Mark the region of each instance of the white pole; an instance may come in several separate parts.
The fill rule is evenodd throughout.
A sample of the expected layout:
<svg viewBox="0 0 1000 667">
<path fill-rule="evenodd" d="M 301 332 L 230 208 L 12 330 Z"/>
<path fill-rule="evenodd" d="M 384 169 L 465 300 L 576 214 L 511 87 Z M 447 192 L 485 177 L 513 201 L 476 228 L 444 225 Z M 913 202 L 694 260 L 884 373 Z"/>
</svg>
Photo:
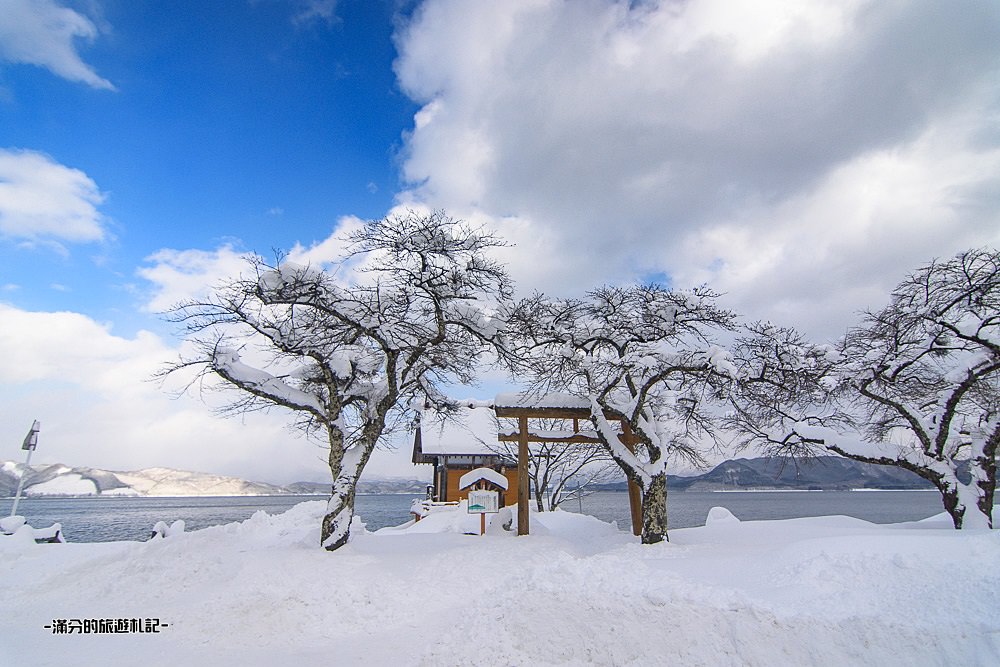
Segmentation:
<svg viewBox="0 0 1000 667">
<path fill-rule="evenodd" d="M 24 482 L 30 471 L 29 464 L 30 466 L 30 460 L 34 449 L 28 449 L 28 452 L 25 463 L 26 469 L 22 474 L 19 481 L 13 505 L 10 516 L 12 517 L 16 515 L 17 510 L 23 487 Z"/>
</svg>

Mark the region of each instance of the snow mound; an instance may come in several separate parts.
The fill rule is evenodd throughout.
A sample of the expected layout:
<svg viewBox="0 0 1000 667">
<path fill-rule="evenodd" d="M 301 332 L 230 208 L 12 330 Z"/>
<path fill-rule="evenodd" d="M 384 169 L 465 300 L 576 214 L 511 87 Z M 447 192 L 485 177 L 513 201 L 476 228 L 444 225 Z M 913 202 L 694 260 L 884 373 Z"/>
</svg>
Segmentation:
<svg viewBox="0 0 1000 667">
<path fill-rule="evenodd" d="M 186 526 L 184 521 L 180 519 L 176 520 L 168 526 L 164 521 L 158 521 L 154 526 L 152 530 L 152 538 L 165 538 L 183 534 Z"/>
<path fill-rule="evenodd" d="M 435 506 L 432 511 L 422 517 L 420 521 L 410 521 L 400 526 L 383 528 L 374 532 L 374 534 L 425 534 L 440 533 L 479 534 L 480 530 L 480 515 L 468 513 L 467 500 L 462 500 L 458 505 L 450 506 Z M 501 508 L 509 511 L 506 513 L 486 514 L 487 533 L 492 534 L 497 532 L 491 529 L 495 524 L 499 525 L 505 523 L 509 518 L 510 508 Z M 498 519 L 503 514 L 504 519 Z"/>
<path fill-rule="evenodd" d="M 14 534 L 19 528 L 25 524 L 26 520 L 24 516 L 14 515 L 0 518 L 0 532 L 7 534 Z"/>
<path fill-rule="evenodd" d="M 737 524 L 741 521 L 727 509 L 723 507 L 716 506 L 710 509 L 706 519 L 705 526 L 717 526 Z"/>
<path fill-rule="evenodd" d="M 466 518 L 478 529 L 478 517 L 459 508 L 433 512 L 420 522 L 368 534 L 359 520 L 347 545 L 332 554 L 319 547 L 319 524 L 328 504 L 319 500 L 302 503 L 279 516 L 258 512 L 248 520 L 145 542 L 36 545 L 24 526 L 13 536 L 0 536 L 0 560 L 6 605 L 19 613 L 0 615 L 0 664 L 77 664 L 84 645 L 88 664 L 119 664 L 123 655 L 140 655 L 150 664 L 308 664 L 326 662 L 375 665 L 506 664 L 567 665 L 605 664 L 818 665 L 1000 664 L 1000 627 L 994 591 L 1000 589 L 1000 531 L 954 531 L 933 523 L 881 526 L 847 517 L 741 522 L 738 530 L 716 530 L 711 526 L 671 531 L 671 543 L 639 545 L 636 538 L 594 518 L 561 511 L 531 514 L 532 535 L 518 538 L 513 531 L 476 538 L 461 534 Z M 104 618 L 108 613 L 123 617 L 157 617 L 170 626 L 156 636 L 94 635 L 46 641 L 40 626 L 53 617 Z M 24 619 L 42 619 L 33 631 Z M 719 511 L 715 523 L 732 523 Z"/>
</svg>

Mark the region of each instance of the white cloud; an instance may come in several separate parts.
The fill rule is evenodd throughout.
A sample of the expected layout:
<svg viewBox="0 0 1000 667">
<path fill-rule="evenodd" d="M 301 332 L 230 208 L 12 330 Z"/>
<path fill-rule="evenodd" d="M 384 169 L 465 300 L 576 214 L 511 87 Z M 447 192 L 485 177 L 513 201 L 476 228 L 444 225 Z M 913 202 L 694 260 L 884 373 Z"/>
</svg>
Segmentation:
<svg viewBox="0 0 1000 667">
<path fill-rule="evenodd" d="M 0 235 L 9 238 L 47 241 L 88 242 L 104 240 L 107 235 L 105 218 L 98 209 L 105 199 L 95 182 L 82 171 L 62 165 L 46 155 L 35 151 L 0 149 Z"/>
<path fill-rule="evenodd" d="M 187 249 L 183 250 L 162 249 L 145 258 L 146 264 L 137 270 L 138 275 L 151 284 L 142 307 L 145 312 L 165 312 L 183 301 L 206 298 L 212 290 L 225 282 L 247 275 L 252 270 L 246 259 L 253 253 L 238 250 L 231 244 L 225 244 L 213 250 Z M 346 236 L 365 222 L 353 216 L 345 216 L 339 220 L 327 238 L 314 242 L 307 246 L 297 242 L 288 252 L 287 259 L 300 264 L 328 267 L 343 256 L 348 246 Z M 264 257 L 270 262 L 275 258 Z"/>
<path fill-rule="evenodd" d="M 147 265 L 139 268 L 137 273 L 152 284 L 152 290 L 142 308 L 147 312 L 165 312 L 181 302 L 194 299 L 204 299 L 212 290 L 224 281 L 238 278 L 249 270 L 246 259 L 247 253 L 236 250 L 232 245 L 226 244 L 212 251 L 193 249 L 180 250 L 162 249 L 146 258 Z"/>
<path fill-rule="evenodd" d="M 98 29 L 89 18 L 52 0 L 2 0 L 3 20 L 0 20 L 0 59 L 15 63 L 31 64 L 47 68 L 55 74 L 71 81 L 81 82 L 95 88 L 113 90 L 115 85 L 100 76 L 82 60 L 77 50 L 77 37 L 91 42 L 98 36 Z"/>
<path fill-rule="evenodd" d="M 172 381 L 164 388 L 150 379 L 163 364 L 177 359 L 179 351 L 151 332 L 141 331 L 130 338 L 117 336 L 107 326 L 75 312 L 32 312 L 0 304 L 0 346 L 9 353 L 0 356 L 0 399 L 6 417 L 0 421 L 0 440 L 8 443 L 19 442 L 34 418 L 42 422 L 42 434 L 34 462 L 125 469 L 160 466 L 207 471 L 281 483 L 305 479 L 322 481 L 328 476 L 323 449 L 287 429 L 288 418 L 281 412 L 247 415 L 243 420 L 218 418 L 195 390 L 175 399 L 169 390 L 181 389 L 181 378 Z M 208 393 L 206 402 L 218 404 L 222 396 Z M 11 449 L 4 458 L 15 458 L 18 452 Z"/>
<path fill-rule="evenodd" d="M 364 221 L 354 216 L 345 216 L 340 218 L 329 236 L 325 239 L 311 244 L 307 247 L 297 242 L 289 252 L 288 259 L 298 264 L 327 267 L 343 258 L 349 248 L 348 236 L 353 232 L 359 229 L 364 225 Z"/>
<path fill-rule="evenodd" d="M 293 23 L 297 25 L 305 25 L 317 21 L 322 21 L 329 25 L 336 23 L 337 19 L 336 12 L 337 0 L 296 0 L 297 10 L 292 19 Z"/>
<path fill-rule="evenodd" d="M 1000 73 L 1000 5 L 857 1 L 731 3 L 720 0 L 651 3 L 542 1 L 517 3 L 474 3 L 428 0 L 396 37 L 400 53 L 396 66 L 402 88 L 422 105 L 405 146 L 403 170 L 412 187 L 399 198 L 491 223 L 518 246 L 507 255 L 521 287 L 577 292 L 596 283 L 664 273 L 683 287 L 707 279 L 748 317 L 773 317 L 820 335 L 837 334 L 859 308 L 875 304 L 905 273 L 933 256 L 1000 240 L 1000 190 L 997 77 Z"/>
<path fill-rule="evenodd" d="M 831 171 L 818 185 L 772 206 L 748 207 L 741 215 L 691 234 L 677 252 L 664 252 L 664 262 L 676 267 L 678 280 L 687 284 L 707 282 L 738 297 L 749 313 L 767 313 L 782 322 L 793 322 L 814 335 L 843 333 L 829 324 L 851 321 L 858 310 L 884 305 L 892 288 L 910 271 L 934 257 L 948 256 L 966 248 L 984 244 L 1000 245 L 1000 217 L 996 209 L 996 174 L 1000 173 L 1000 147 L 962 147 L 964 130 L 958 120 L 949 128 L 935 128 L 907 145 L 863 154 Z"/>
</svg>

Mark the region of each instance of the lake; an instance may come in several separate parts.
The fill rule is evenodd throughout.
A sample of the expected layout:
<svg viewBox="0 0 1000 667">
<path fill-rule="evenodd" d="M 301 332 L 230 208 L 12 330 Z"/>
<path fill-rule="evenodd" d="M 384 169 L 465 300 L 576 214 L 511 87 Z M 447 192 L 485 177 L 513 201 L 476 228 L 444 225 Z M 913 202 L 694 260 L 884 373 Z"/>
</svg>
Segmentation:
<svg viewBox="0 0 1000 667">
<path fill-rule="evenodd" d="M 66 540 L 73 542 L 91 542 L 147 539 L 155 522 L 184 519 L 187 531 L 244 520 L 260 509 L 276 515 L 303 501 L 324 499 L 320 496 L 230 496 L 226 497 L 28 497 L 21 500 L 19 511 L 34 527 L 45 527 L 55 522 L 61 523 Z M 742 520 L 782 519 L 826 515 L 848 515 L 876 523 L 893 523 L 923 519 L 943 511 L 940 495 L 935 491 L 847 491 L 759 492 L 673 492 L 668 495 L 669 529 L 704 525 L 709 510 L 716 506 L 725 507 Z M 410 519 L 409 508 L 412 500 L 420 495 L 357 495 L 357 512 L 370 530 L 404 523 Z M 616 521 L 622 530 L 629 530 L 630 520 L 627 493 L 594 493 L 580 502 L 570 501 L 562 506 L 567 511 L 581 511 L 606 521 Z M 9 515 L 12 499 L 0 499 L 0 516 Z"/>
</svg>

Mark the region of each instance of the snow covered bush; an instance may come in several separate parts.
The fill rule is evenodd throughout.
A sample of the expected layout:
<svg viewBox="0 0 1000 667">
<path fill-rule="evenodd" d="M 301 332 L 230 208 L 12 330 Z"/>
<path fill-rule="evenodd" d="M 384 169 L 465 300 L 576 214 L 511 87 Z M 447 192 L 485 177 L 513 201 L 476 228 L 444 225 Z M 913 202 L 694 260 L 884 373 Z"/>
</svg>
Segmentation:
<svg viewBox="0 0 1000 667">
<path fill-rule="evenodd" d="M 197 353 L 165 369 L 164 376 L 192 366 L 202 375 L 215 375 L 240 394 L 226 409 L 235 413 L 278 406 L 291 411 L 296 427 L 320 439 L 329 450 L 328 460 L 333 482 L 332 495 L 322 526 L 322 545 L 331 551 L 346 543 L 353 515 L 356 483 L 376 446 L 395 424 L 402 424 L 410 403 L 441 400 L 440 382 L 472 382 L 477 358 L 502 329 L 489 313 L 510 297 L 511 289 L 505 269 L 487 256 L 490 249 L 503 244 L 497 238 L 437 212 L 426 216 L 412 212 L 370 222 L 349 236 L 344 260 L 331 272 L 283 261 L 272 267 L 259 257 L 248 258 L 254 274 L 222 286 L 207 300 L 182 304 L 173 311 L 173 320 L 184 324 Z"/>
<path fill-rule="evenodd" d="M 629 479 L 639 484 L 643 499 L 642 542 L 657 543 L 667 537 L 666 494 L 666 469 L 670 455 L 699 460 L 701 447 L 713 440 L 718 411 L 710 405 L 724 394 L 736 373 L 726 350 L 715 343 L 719 333 L 733 330 L 735 315 L 715 304 L 718 295 L 703 286 L 690 291 L 665 290 L 659 286 L 636 286 L 596 288 L 583 299 L 551 299 L 540 294 L 519 303 L 510 322 L 510 331 L 520 339 L 517 370 L 526 374 L 535 392 L 563 391 L 585 398 L 591 409 L 591 419 L 603 446 Z M 619 435 L 621 423 L 627 424 L 624 441 Z"/>
<path fill-rule="evenodd" d="M 737 342 L 733 356 L 742 373 L 741 391 L 733 394 L 735 407 L 728 424 L 742 432 L 744 443 L 762 446 L 769 454 L 792 455 L 827 450 L 855 460 L 903 467 L 930 481 L 938 489 L 956 528 L 992 526 L 997 450 L 1000 439 L 1000 254 L 995 250 L 969 250 L 949 260 L 932 262 L 909 276 L 894 290 L 887 307 L 870 313 L 835 346 L 812 345 L 794 330 L 759 323 Z"/>
</svg>

